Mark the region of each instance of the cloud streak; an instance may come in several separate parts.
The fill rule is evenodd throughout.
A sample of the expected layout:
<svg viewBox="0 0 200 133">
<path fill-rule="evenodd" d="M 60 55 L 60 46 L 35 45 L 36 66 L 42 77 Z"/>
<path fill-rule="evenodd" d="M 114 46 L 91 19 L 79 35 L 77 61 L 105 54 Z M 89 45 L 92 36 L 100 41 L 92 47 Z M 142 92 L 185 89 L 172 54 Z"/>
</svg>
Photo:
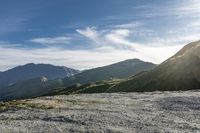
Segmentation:
<svg viewBox="0 0 200 133">
<path fill-rule="evenodd" d="M 84 29 L 77 29 L 76 31 L 80 34 L 93 41 L 97 43 L 99 42 L 99 35 L 100 37 L 99 32 L 98 34 L 95 27 L 87 27 Z"/>
<path fill-rule="evenodd" d="M 92 41 L 92 43 L 97 45 L 97 47 L 108 46 L 114 47 L 117 48 L 122 49 L 127 47 L 131 49 L 133 48 L 132 43 L 127 40 L 126 37 L 128 37 L 130 34 L 130 30 L 128 29 L 109 29 L 97 30 L 97 28 L 93 27 L 87 27 L 84 29 L 77 29 L 76 31 L 81 35 L 87 39 L 91 41 Z"/>
<path fill-rule="evenodd" d="M 0 33 L 0 35 L 4 35 L 10 33 L 21 31 L 25 30 L 25 24 L 28 20 L 28 18 L 21 18 L 11 17 L 13 18 L 8 17 L 8 18 L 1 19 L 0 24 L 0 30 L 1 28 Z"/>
<path fill-rule="evenodd" d="M 49 38 L 51 37 L 43 38 L 35 38 L 30 40 L 30 42 L 42 44 L 46 44 L 45 45 L 49 44 L 53 45 L 54 44 L 65 44 L 69 43 L 69 41 L 73 38 L 62 36 L 60 37 L 55 37 Z"/>
</svg>

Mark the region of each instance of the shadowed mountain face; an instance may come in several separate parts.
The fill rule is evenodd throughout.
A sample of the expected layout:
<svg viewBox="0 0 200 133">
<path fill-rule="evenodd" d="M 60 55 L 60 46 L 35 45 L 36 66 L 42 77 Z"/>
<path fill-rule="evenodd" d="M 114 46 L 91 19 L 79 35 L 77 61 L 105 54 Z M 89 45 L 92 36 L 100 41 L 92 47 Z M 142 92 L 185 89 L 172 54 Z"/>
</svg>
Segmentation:
<svg viewBox="0 0 200 133">
<path fill-rule="evenodd" d="M 88 70 L 63 80 L 64 86 L 59 88 L 56 88 L 50 91 L 46 94 L 44 95 L 53 95 L 62 94 L 81 93 L 99 93 L 104 92 L 111 86 L 113 86 L 118 83 L 124 79 L 136 74 L 151 70 L 156 67 L 156 65 L 151 63 L 142 61 L 138 59 L 129 59 L 131 60 L 127 60 L 117 63 L 107 66 Z M 77 86 L 77 83 L 81 83 L 79 84 Z M 91 83 L 94 82 L 96 83 Z M 80 85 L 83 84 L 85 85 Z"/>
<path fill-rule="evenodd" d="M 172 90 L 170 91 L 179 90 L 180 90 L 200 89 L 200 41 L 196 41 L 198 42 L 194 42 L 187 45 L 176 54 L 158 66 L 154 69 L 150 71 L 133 77 L 126 81 L 119 83 L 107 91 L 111 92 L 126 91 L 126 92 L 137 91 L 145 91 L 166 90 Z"/>
<path fill-rule="evenodd" d="M 49 80 L 45 77 L 39 77 L 41 78 L 36 78 L 19 82 L 16 83 L 10 86 L 8 86 L 4 88 L 0 89 L 0 101 L 7 101 L 15 99 L 32 98 L 30 97 L 40 96 L 46 94 L 50 89 L 58 87 L 59 86 L 63 86 L 62 81 L 59 80 L 61 79 Z"/>
<path fill-rule="evenodd" d="M 153 69 L 156 65 L 151 63 L 140 61 L 142 60 L 135 59 L 131 59 L 133 60 L 128 60 L 111 65 L 94 69 L 88 70 L 70 77 L 52 80 L 50 79 L 49 81 L 48 77 L 43 77 L 35 79 L 32 79 L 20 82 L 17 83 L 1 89 L 0 94 L 0 100 L 6 100 L 17 99 L 26 98 L 44 95 L 48 94 L 51 92 L 60 88 L 66 88 L 72 85 L 74 85 L 78 83 L 85 84 L 85 83 L 94 82 L 98 81 L 111 79 L 116 78 L 127 78 L 132 75 L 134 75 L 143 71 L 145 71 Z"/>
<path fill-rule="evenodd" d="M 152 63 L 148 62 L 145 62 L 138 59 L 130 59 L 121 62 L 106 66 L 93 69 L 84 71 L 84 72 L 78 74 L 73 76 L 66 79 L 65 82 L 68 85 L 72 85 L 76 83 L 82 83 L 80 84 L 86 83 L 99 81 L 113 79 L 118 79 L 127 78 L 130 76 L 137 74 L 141 72 L 146 71 L 153 69 L 156 65 Z"/>
<path fill-rule="evenodd" d="M 7 85 L 15 83 L 20 81 L 27 80 L 35 78 L 44 76 L 48 78 L 49 79 L 53 79 L 67 77 L 71 76 L 75 74 L 79 73 L 79 71 L 74 69 L 69 68 L 61 66 L 55 66 L 47 64 L 35 64 L 31 63 L 23 66 L 19 66 L 4 72 L 0 73 L 0 86 L 7 86 Z"/>
</svg>

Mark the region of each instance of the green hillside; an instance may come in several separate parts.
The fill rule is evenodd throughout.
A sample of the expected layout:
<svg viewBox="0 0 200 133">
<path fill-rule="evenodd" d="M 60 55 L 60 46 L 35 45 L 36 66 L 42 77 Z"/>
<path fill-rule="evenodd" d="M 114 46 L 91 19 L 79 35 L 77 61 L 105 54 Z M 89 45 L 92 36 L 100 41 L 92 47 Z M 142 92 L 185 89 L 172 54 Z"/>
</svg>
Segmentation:
<svg viewBox="0 0 200 133">
<path fill-rule="evenodd" d="M 198 42 L 194 42 L 187 45 L 176 54 L 158 66 L 154 69 L 148 72 L 133 77 L 126 81 L 120 83 L 116 85 L 109 90 L 111 92 L 116 92 L 120 91 L 124 92 L 124 91 L 128 92 L 137 91 L 152 91 L 159 90 L 163 91 L 167 90 L 168 91 L 183 90 L 200 89 L 200 41 L 196 41 Z"/>
<path fill-rule="evenodd" d="M 68 78 L 66 78 L 65 83 L 65 85 L 72 85 L 76 83 L 80 83 L 82 84 L 92 82 L 103 81 L 101 80 L 119 79 L 127 78 L 130 76 L 134 75 L 143 71 L 147 71 L 152 69 L 155 68 L 156 65 L 152 63 L 143 61 L 138 59 L 131 59 L 127 60 L 110 65 L 93 69 L 87 70 L 81 73 L 80 73 Z"/>
</svg>

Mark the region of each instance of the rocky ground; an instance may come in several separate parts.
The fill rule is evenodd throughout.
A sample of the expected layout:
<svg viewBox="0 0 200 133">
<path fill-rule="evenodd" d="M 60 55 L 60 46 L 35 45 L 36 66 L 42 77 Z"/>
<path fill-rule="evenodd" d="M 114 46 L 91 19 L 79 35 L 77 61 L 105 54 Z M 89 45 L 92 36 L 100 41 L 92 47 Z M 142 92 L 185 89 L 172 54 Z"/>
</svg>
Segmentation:
<svg viewBox="0 0 200 133">
<path fill-rule="evenodd" d="M 0 132 L 5 133 L 9 132 L 14 133 L 19 132 L 30 133 L 28 132 L 39 133 L 37 132 L 45 133 L 70 132 L 77 133 L 81 132 L 94 133 L 110 133 L 114 132 L 119 133 L 133 133 L 137 132 L 142 133 L 160 133 L 164 132 L 183 133 L 200 133 L 200 91 L 186 91 L 184 92 L 159 92 L 137 93 L 127 93 L 121 94 L 117 93 L 111 94 L 83 94 L 64 96 L 44 97 L 19 101 L 15 101 L 8 103 L 1 103 L 0 108 Z"/>
</svg>

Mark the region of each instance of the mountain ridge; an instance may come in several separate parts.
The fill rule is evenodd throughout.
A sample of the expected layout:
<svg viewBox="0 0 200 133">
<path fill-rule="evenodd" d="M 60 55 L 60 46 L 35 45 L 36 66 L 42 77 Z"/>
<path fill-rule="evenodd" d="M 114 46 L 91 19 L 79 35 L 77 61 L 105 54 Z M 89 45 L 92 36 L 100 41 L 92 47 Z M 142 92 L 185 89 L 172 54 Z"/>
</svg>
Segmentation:
<svg viewBox="0 0 200 133">
<path fill-rule="evenodd" d="M 153 69 L 156 65 L 150 62 L 146 62 L 139 59 L 127 59 L 129 60 L 122 61 L 109 65 L 101 67 L 95 68 L 88 70 L 83 71 L 83 72 L 69 78 L 68 78 L 66 82 L 73 82 L 72 85 L 75 81 L 75 83 L 85 83 L 98 81 L 105 80 L 113 79 L 128 78 L 128 77 L 136 74 L 142 71 Z"/>
<path fill-rule="evenodd" d="M 71 76 L 80 72 L 81 71 L 70 68 L 62 66 L 56 66 L 49 64 L 39 64 L 29 63 L 27 64 L 18 66 L 8 70 L 1 73 L 0 74 L 0 86 L 6 86 L 20 81 L 27 80 L 34 78 L 45 76 L 49 78 L 49 79 L 53 79 L 67 77 Z"/>
<path fill-rule="evenodd" d="M 83 84 L 93 82 L 97 82 L 99 81 L 112 79 L 119 78 L 127 78 L 131 75 L 133 75 L 139 73 L 139 72 L 153 69 L 156 65 L 152 63 L 144 62 L 140 60 L 128 60 L 102 67 L 94 69 L 84 71 L 73 76 L 68 77 L 64 78 L 59 78 L 52 80 L 45 77 L 45 84 L 40 82 L 42 77 L 38 79 L 31 82 L 31 80 L 22 81 L 7 87 L 3 88 L 0 91 L 0 96 L 4 96 L 6 92 L 8 97 L 0 98 L 0 100 L 11 99 L 9 98 L 15 99 L 26 98 L 44 95 L 50 93 L 50 92 L 58 89 L 59 88 L 66 88 L 76 84 Z M 30 93 L 31 88 L 32 89 L 38 90 L 38 94 L 36 91 L 32 94 Z M 16 91 L 18 95 L 14 95 Z M 28 94 L 24 93 L 25 92 L 29 92 Z M 21 96 L 20 94 L 21 91 Z"/>
</svg>

